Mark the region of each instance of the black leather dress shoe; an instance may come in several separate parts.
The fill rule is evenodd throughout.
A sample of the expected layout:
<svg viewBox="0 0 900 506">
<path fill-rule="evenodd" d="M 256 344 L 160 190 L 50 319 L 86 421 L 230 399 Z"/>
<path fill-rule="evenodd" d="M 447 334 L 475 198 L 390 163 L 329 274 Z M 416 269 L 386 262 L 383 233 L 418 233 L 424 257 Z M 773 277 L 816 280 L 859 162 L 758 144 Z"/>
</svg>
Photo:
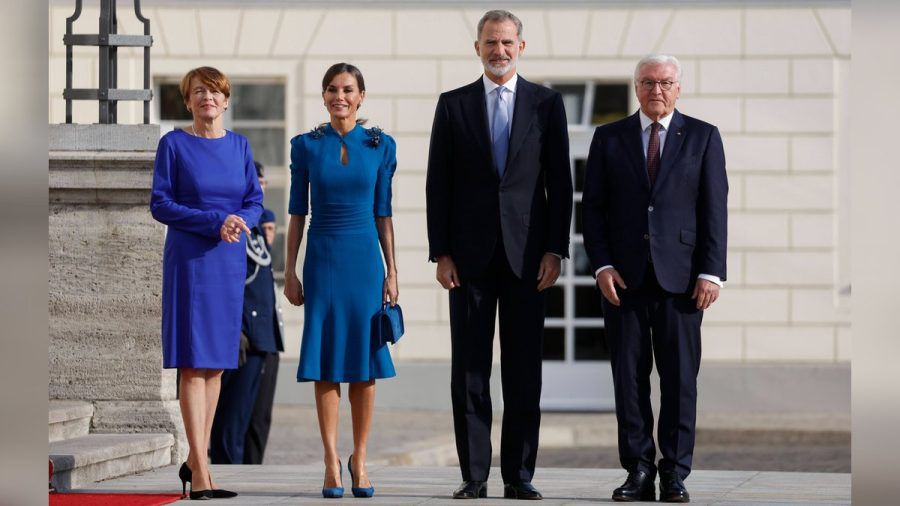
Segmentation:
<svg viewBox="0 0 900 506">
<path fill-rule="evenodd" d="M 660 472 L 660 481 L 659 485 L 660 493 L 660 502 L 686 503 L 690 502 L 690 496 L 680 476 L 676 472 L 670 471 L 665 472 Z"/>
<path fill-rule="evenodd" d="M 539 500 L 543 499 L 542 494 L 529 482 L 520 482 L 518 483 L 513 483 L 505 484 L 504 489 L 504 498 L 509 499 L 532 500 Z"/>
<path fill-rule="evenodd" d="M 461 485 L 453 494 L 453 499 L 468 499 L 483 498 L 487 497 L 487 482 L 483 481 L 464 481 Z"/>
<path fill-rule="evenodd" d="M 612 501 L 622 502 L 645 501 L 655 501 L 656 497 L 655 492 L 655 473 L 651 474 L 645 471 L 638 471 L 629 473 L 627 478 L 623 485 L 613 491 Z"/>
</svg>

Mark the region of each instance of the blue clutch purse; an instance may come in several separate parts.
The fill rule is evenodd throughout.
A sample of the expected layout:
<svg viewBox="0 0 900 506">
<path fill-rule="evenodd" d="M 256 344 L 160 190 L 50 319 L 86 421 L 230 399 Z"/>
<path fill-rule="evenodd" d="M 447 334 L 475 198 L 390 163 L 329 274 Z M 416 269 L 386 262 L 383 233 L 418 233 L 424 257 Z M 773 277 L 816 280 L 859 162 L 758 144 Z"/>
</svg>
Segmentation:
<svg viewBox="0 0 900 506">
<path fill-rule="evenodd" d="M 376 329 L 377 341 L 379 345 L 389 344 L 395 344 L 402 336 L 404 332 L 404 327 L 402 311 L 398 303 L 393 306 L 386 302 L 382 308 L 376 315 Z"/>
</svg>

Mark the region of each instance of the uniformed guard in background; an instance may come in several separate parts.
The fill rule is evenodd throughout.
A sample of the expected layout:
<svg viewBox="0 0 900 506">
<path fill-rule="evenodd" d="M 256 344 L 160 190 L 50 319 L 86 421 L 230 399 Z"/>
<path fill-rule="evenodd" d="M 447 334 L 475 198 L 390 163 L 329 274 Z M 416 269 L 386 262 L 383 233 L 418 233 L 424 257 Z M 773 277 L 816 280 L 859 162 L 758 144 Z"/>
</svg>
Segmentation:
<svg viewBox="0 0 900 506">
<path fill-rule="evenodd" d="M 266 352 L 257 397 L 246 436 L 244 454 L 244 464 L 262 464 L 264 454 L 272 421 L 272 414 L 280 357 L 279 351 L 283 351 L 283 327 L 282 310 L 278 301 L 280 290 L 272 283 L 275 295 L 275 313 L 277 320 L 276 333 L 277 351 Z M 263 230 L 270 249 L 274 240 L 276 223 L 274 213 L 266 208 L 260 220 L 260 226 Z"/>
<path fill-rule="evenodd" d="M 210 459 L 213 464 L 261 464 L 269 433 L 280 352 L 284 350 L 282 336 L 283 322 L 271 265 L 272 257 L 266 231 L 274 231 L 275 215 L 271 210 L 265 209 L 257 227 L 253 227 L 246 243 L 247 257 L 247 272 L 245 282 L 239 365 L 238 369 L 227 370 L 223 373 L 220 398 L 213 424 L 210 442 Z M 263 166 L 257 162 L 256 166 L 261 188 L 265 189 Z"/>
</svg>

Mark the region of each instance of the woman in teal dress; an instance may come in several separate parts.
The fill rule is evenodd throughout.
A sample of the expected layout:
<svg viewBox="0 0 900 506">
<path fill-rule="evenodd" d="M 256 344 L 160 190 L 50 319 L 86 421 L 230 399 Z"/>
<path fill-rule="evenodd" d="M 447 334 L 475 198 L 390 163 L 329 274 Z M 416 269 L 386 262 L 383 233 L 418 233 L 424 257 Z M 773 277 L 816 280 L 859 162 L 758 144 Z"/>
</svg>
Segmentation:
<svg viewBox="0 0 900 506">
<path fill-rule="evenodd" d="M 370 497 L 374 492 L 366 472 L 366 447 L 374 407 L 375 379 L 394 377 L 395 372 L 387 346 L 375 342 L 372 321 L 384 302 L 397 303 L 398 291 L 391 207 L 391 179 L 396 168 L 395 141 L 378 128 L 366 129 L 357 122 L 357 111 L 365 96 L 365 84 L 361 72 L 351 64 L 339 63 L 329 68 L 322 81 L 324 104 L 330 114 L 330 122 L 291 140 L 291 183 L 287 240 L 288 245 L 284 294 L 293 305 L 305 304 L 303 332 L 297 380 L 315 382 L 315 396 L 326 470 L 323 491 L 325 497 L 343 496 L 340 459 L 337 453 L 337 428 L 341 383 L 348 382 L 353 430 L 354 450 L 347 462 L 351 475 L 353 496 Z M 311 213 L 301 285 L 296 273 L 297 256 L 310 206 Z"/>
</svg>

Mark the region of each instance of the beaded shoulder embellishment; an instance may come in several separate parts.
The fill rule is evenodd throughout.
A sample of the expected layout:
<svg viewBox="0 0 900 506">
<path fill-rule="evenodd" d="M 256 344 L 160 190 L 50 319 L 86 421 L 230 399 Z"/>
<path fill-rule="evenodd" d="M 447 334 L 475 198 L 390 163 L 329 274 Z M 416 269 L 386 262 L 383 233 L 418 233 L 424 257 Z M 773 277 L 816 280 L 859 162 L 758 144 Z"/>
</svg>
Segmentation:
<svg viewBox="0 0 900 506">
<path fill-rule="evenodd" d="M 383 129 L 376 126 L 370 129 L 366 129 L 366 134 L 368 137 L 367 144 L 374 148 L 378 147 L 382 139 Z"/>
<path fill-rule="evenodd" d="M 325 133 L 326 124 L 321 124 L 310 130 L 309 135 L 314 139 L 319 139 L 323 137 Z"/>
</svg>

